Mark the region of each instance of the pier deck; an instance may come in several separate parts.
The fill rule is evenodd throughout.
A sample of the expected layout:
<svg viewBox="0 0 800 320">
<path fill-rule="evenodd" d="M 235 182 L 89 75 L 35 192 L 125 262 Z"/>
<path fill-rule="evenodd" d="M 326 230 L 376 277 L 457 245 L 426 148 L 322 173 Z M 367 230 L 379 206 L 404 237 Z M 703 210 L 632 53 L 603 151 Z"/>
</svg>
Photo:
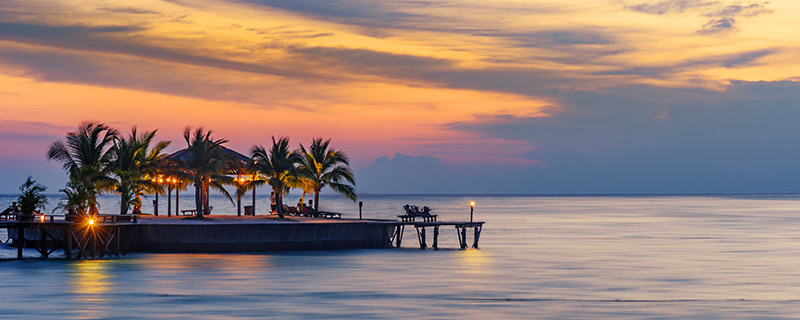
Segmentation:
<svg viewBox="0 0 800 320">
<path fill-rule="evenodd" d="M 18 249 L 18 258 L 22 258 L 22 247 L 34 248 L 45 258 L 58 249 L 64 249 L 67 259 L 126 255 L 127 252 L 242 252 L 288 250 L 318 250 L 356 248 L 383 248 L 400 247 L 406 225 L 415 227 L 421 250 L 427 248 L 426 229 L 432 229 L 433 249 L 439 248 L 439 229 L 443 226 L 454 226 L 457 232 L 461 250 L 468 248 L 467 229 L 473 229 L 472 247 L 476 249 L 484 222 L 450 221 L 413 221 L 309 218 L 290 216 L 282 220 L 274 216 L 253 216 L 243 217 L 214 215 L 202 220 L 195 220 L 182 217 L 161 217 L 145 216 L 119 217 L 115 215 L 101 216 L 90 226 L 87 221 L 73 221 L 57 220 L 50 215 L 49 219 L 30 221 L 0 220 L 0 228 L 6 228 Z"/>
<path fill-rule="evenodd" d="M 438 249 L 439 228 L 443 226 L 454 226 L 458 236 L 460 249 L 466 249 L 468 245 L 467 234 L 467 229 L 473 229 L 473 238 L 472 247 L 477 249 L 482 229 L 484 222 L 454 221 L 398 221 L 396 226 L 393 238 L 397 248 L 401 247 L 405 226 L 413 226 L 416 231 L 420 247 L 420 249 L 427 249 L 426 228 L 433 228 L 433 241 L 431 248 Z"/>
</svg>

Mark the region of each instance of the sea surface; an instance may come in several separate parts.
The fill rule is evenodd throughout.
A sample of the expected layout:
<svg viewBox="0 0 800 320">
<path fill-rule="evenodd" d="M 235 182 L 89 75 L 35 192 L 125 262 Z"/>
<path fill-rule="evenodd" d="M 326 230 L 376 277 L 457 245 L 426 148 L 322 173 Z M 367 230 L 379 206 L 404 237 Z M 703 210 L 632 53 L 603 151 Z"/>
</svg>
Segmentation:
<svg viewBox="0 0 800 320">
<path fill-rule="evenodd" d="M 800 313 L 800 195 L 662 196 L 390 196 L 364 195 L 363 218 L 396 218 L 406 203 L 431 206 L 441 220 L 469 219 L 469 201 L 476 201 L 475 220 L 486 221 L 478 249 L 459 250 L 455 228 L 442 228 L 439 250 L 420 250 L 413 229 L 406 229 L 403 248 L 237 254 L 130 254 L 126 257 L 98 260 L 34 259 L 36 252 L 26 249 L 25 255 L 32 259 L 0 261 L 0 319 L 124 319 L 128 318 L 175 319 L 285 318 L 444 319 L 796 319 Z M 324 197 L 321 202 L 322 208 L 345 213 L 345 218 L 358 218 L 358 205 L 340 198 Z M 214 213 L 235 213 L 236 208 L 221 197 L 213 197 Z M 114 213 L 117 199 L 109 196 L 101 198 L 101 211 Z M 16 250 L 0 243 L 0 258 L 13 258 Z M 256 212 L 262 213 L 267 201 L 259 195 Z M 181 208 L 193 207 L 190 198 L 181 199 Z M 9 204 L 13 197 L 0 197 L 0 207 Z M 54 206 L 59 196 L 52 196 L 48 209 Z M 153 211 L 150 202 L 144 211 Z"/>
</svg>

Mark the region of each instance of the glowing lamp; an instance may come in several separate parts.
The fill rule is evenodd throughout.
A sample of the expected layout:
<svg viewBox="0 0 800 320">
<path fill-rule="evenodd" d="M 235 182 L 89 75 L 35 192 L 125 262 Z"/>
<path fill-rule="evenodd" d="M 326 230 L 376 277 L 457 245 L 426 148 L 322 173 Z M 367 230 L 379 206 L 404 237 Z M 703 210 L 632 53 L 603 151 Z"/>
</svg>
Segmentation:
<svg viewBox="0 0 800 320">
<path fill-rule="evenodd" d="M 474 223 L 473 222 L 473 215 L 475 204 L 475 202 L 473 201 L 471 202 L 470 203 L 470 224 Z"/>
<path fill-rule="evenodd" d="M 40 215 L 40 222 L 44 223 L 45 221 L 45 215 L 41 214 L 43 215 Z"/>
<path fill-rule="evenodd" d="M 88 226 L 93 226 L 94 222 L 94 221 L 93 219 L 89 219 L 88 224 L 90 225 Z"/>
</svg>

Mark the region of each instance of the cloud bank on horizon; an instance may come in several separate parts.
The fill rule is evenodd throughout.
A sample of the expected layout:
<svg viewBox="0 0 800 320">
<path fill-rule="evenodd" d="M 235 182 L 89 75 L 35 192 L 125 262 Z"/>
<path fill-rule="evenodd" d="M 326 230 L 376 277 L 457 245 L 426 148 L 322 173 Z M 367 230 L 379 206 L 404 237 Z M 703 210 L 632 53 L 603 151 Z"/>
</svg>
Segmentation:
<svg viewBox="0 0 800 320">
<path fill-rule="evenodd" d="M 234 149 L 245 151 L 275 135 L 290 135 L 294 142 L 305 142 L 316 136 L 332 137 L 336 147 L 347 151 L 353 159 L 360 191 L 378 193 L 631 193 L 800 192 L 794 137 L 800 136 L 800 62 L 797 58 L 800 4 L 794 1 L 650 0 L 572 1 L 565 5 L 542 0 L 469 1 L 263 0 L 29 1 L 11 0 L 0 3 L 0 130 L 2 192 L 13 192 L 29 173 L 58 190 L 65 180 L 57 164 L 45 161 L 46 146 L 85 119 L 103 121 L 124 130 L 133 125 L 148 129 L 158 128 L 161 139 L 174 140 L 173 148 L 180 148 L 180 134 L 187 125 L 208 127 L 229 140 Z"/>
</svg>

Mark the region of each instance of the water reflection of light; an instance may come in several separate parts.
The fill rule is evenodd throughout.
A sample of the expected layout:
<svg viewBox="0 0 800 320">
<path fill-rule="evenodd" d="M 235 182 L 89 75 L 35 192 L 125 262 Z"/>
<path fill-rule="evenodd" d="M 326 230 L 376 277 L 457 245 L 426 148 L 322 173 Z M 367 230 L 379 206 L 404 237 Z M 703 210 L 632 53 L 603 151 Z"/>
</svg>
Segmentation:
<svg viewBox="0 0 800 320">
<path fill-rule="evenodd" d="M 98 260 L 85 260 L 74 263 L 73 277 L 71 284 L 71 290 L 73 300 L 76 304 L 76 308 L 73 310 L 78 318 L 86 319 L 91 318 L 101 318 L 106 317 L 104 304 L 109 300 L 106 297 L 112 285 L 109 280 L 107 265 L 110 261 Z"/>
<path fill-rule="evenodd" d="M 459 256 L 459 263 L 464 267 L 460 269 L 463 273 L 472 274 L 482 274 L 488 271 L 489 265 L 489 259 L 483 251 L 476 249 L 468 249 L 466 250 L 459 251 L 458 258 Z"/>
</svg>

